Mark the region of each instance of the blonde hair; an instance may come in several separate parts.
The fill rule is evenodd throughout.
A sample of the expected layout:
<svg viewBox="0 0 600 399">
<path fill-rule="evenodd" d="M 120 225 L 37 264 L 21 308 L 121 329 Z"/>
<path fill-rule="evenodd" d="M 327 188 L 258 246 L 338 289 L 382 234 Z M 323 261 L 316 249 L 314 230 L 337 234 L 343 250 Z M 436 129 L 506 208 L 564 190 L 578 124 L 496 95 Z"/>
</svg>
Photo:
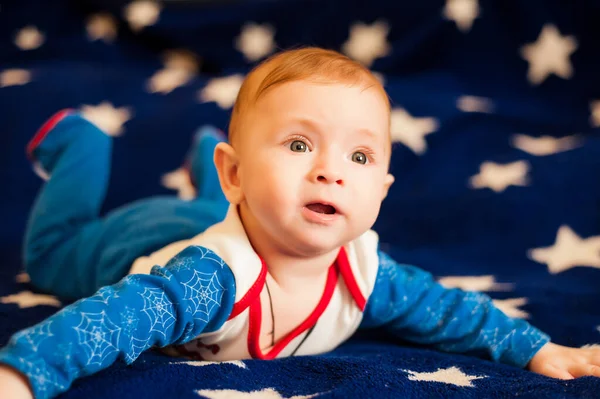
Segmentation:
<svg viewBox="0 0 600 399">
<path fill-rule="evenodd" d="M 269 90 L 277 86 L 291 81 L 308 80 L 327 83 L 332 82 L 346 83 L 352 85 L 361 85 L 364 90 L 372 88 L 380 92 L 389 110 L 390 102 L 384 87 L 371 71 L 359 63 L 335 51 L 314 47 L 307 47 L 280 52 L 264 61 L 253 69 L 248 75 L 241 86 L 233 108 L 228 130 L 229 142 L 233 145 L 238 134 L 244 116 L 259 99 Z"/>
</svg>

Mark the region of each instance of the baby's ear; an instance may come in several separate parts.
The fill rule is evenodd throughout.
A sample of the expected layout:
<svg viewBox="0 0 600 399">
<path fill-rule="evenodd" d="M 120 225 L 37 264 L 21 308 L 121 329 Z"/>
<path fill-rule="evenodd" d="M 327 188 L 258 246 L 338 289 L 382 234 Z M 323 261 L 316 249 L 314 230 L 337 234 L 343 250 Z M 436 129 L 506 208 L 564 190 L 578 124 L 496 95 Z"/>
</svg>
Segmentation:
<svg viewBox="0 0 600 399">
<path fill-rule="evenodd" d="M 221 142 L 215 147 L 214 156 L 214 161 L 217 171 L 221 188 L 227 199 L 230 203 L 236 205 L 240 203 L 245 198 L 241 189 L 238 173 L 239 173 L 239 160 L 235 149 L 227 143 Z"/>
<path fill-rule="evenodd" d="M 388 193 L 390 187 L 393 183 L 395 180 L 394 176 L 388 173 L 385 177 L 384 179 L 383 192 L 382 197 L 382 201 L 385 199 Z"/>
</svg>

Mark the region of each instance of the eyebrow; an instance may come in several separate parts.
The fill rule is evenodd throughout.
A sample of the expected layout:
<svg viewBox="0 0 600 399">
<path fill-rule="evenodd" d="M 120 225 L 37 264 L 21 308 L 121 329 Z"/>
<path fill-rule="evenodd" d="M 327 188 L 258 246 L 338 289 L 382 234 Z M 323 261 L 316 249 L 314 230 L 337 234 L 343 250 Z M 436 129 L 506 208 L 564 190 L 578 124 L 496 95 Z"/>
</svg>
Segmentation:
<svg viewBox="0 0 600 399">
<path fill-rule="evenodd" d="M 320 129 L 318 124 L 310 119 L 301 117 L 296 117 L 298 118 L 293 118 L 286 123 L 291 124 L 297 124 L 307 128 L 318 133 L 322 130 Z M 365 128 L 359 128 L 355 130 L 354 129 L 353 133 L 358 133 L 363 136 L 365 136 L 373 140 L 378 141 L 378 135 L 369 129 Z"/>
</svg>

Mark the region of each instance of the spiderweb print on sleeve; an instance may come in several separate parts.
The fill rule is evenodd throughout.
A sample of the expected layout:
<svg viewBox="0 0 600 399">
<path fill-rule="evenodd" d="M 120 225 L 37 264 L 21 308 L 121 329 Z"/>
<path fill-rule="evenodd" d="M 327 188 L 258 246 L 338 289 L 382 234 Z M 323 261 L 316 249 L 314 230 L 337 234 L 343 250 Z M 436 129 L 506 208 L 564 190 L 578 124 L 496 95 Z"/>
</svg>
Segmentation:
<svg viewBox="0 0 600 399">
<path fill-rule="evenodd" d="M 61 390 L 65 389 L 64 385 L 58 382 L 56 373 L 52 373 L 48 368 L 46 362 L 40 359 L 31 361 L 30 360 L 21 358 L 19 361 L 22 368 L 35 384 L 37 388 L 39 396 L 43 397 L 47 395 L 47 392 L 50 387 L 49 383 Z"/>
<path fill-rule="evenodd" d="M 183 283 L 184 289 L 184 299 L 189 300 L 192 304 L 185 310 L 191 312 L 193 316 L 207 322 L 209 321 L 209 317 L 215 306 L 220 306 L 223 293 L 225 289 L 218 279 L 217 272 L 211 273 L 204 273 L 194 270 L 192 277 L 187 282 Z"/>
<path fill-rule="evenodd" d="M 79 343 L 84 349 L 88 356 L 88 365 L 95 364 L 101 366 L 107 357 L 118 351 L 121 328 L 111 321 L 104 311 L 97 313 L 93 313 L 81 312 L 82 319 L 79 325 L 74 328 L 77 334 Z"/>
<path fill-rule="evenodd" d="M 150 331 L 154 331 L 160 333 L 166 340 L 166 331 L 173 325 L 175 321 L 173 304 L 168 300 L 163 290 L 156 288 L 149 288 L 145 287 L 143 292 L 138 294 L 142 296 L 144 303 L 144 307 L 142 310 L 150 318 Z"/>
<path fill-rule="evenodd" d="M 51 333 L 50 327 L 52 323 L 52 320 L 46 320 L 32 327 L 22 330 L 14 335 L 11 339 L 11 343 L 15 344 L 22 340 L 25 341 L 25 345 L 29 347 L 35 352 L 36 352 L 44 340 L 55 335 Z"/>
<path fill-rule="evenodd" d="M 129 347 L 125 355 L 126 362 L 130 364 L 145 350 L 149 347 L 149 338 L 143 339 L 139 339 L 134 336 L 134 334 L 138 327 L 139 319 L 134 308 L 126 306 L 124 310 L 120 315 L 121 323 L 123 327 L 123 332 L 125 336 L 129 337 Z"/>
<path fill-rule="evenodd" d="M 198 260 L 211 261 L 217 263 L 222 269 L 225 265 L 224 260 L 219 257 L 216 253 L 209 249 L 204 247 L 198 246 L 193 246 L 199 253 L 200 257 L 199 259 L 194 257 L 177 255 L 170 260 L 165 267 L 167 269 L 173 272 L 179 272 L 185 270 L 189 270 L 193 269 L 195 265 Z"/>
</svg>

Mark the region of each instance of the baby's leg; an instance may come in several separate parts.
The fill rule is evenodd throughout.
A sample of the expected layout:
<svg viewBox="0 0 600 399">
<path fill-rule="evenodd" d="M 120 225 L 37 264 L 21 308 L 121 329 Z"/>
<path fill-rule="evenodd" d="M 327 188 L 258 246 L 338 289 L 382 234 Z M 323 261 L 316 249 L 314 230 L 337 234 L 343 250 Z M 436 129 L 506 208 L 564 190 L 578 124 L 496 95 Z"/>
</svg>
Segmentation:
<svg viewBox="0 0 600 399">
<path fill-rule="evenodd" d="M 82 251 L 77 251 L 78 246 L 87 245 L 78 239 L 84 229 L 92 229 L 98 225 L 98 215 L 106 192 L 110 171 L 111 139 L 95 126 L 73 111 L 65 110 L 56 114 L 42 126 L 28 145 L 28 154 L 32 160 L 36 162 L 37 171 L 48 179 L 41 190 L 30 213 L 26 232 L 24 249 L 25 267 L 34 285 L 44 290 L 58 294 L 70 294 L 61 291 L 61 286 L 68 286 L 68 280 L 78 273 L 76 269 L 88 266 L 92 259 L 81 258 Z"/>
</svg>

